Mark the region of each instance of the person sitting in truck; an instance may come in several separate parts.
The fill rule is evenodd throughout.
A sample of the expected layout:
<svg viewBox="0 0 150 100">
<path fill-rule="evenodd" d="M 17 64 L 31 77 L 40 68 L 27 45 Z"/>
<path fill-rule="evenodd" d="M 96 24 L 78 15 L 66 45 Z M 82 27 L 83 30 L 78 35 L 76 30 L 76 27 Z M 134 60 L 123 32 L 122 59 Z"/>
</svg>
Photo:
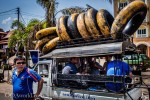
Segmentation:
<svg viewBox="0 0 150 100">
<path fill-rule="evenodd" d="M 65 66 L 62 71 L 62 74 L 76 74 L 78 71 L 76 64 L 80 63 L 79 62 L 79 58 L 75 57 L 72 57 L 70 60 Z"/>
<path fill-rule="evenodd" d="M 108 55 L 106 56 L 105 57 L 105 61 L 103 65 L 103 68 L 106 74 L 106 72 L 108 63 L 111 61 L 112 57 L 112 55 Z"/>
<path fill-rule="evenodd" d="M 124 82 L 122 83 L 118 83 L 112 82 L 106 83 L 106 88 L 111 91 L 115 92 L 119 92 L 124 88 L 126 83 L 131 83 L 132 79 L 131 80 L 132 76 L 132 72 L 130 66 L 126 63 L 120 60 L 121 58 L 121 56 L 115 55 L 115 57 L 114 55 L 115 59 L 114 61 L 110 61 L 107 65 L 107 69 L 106 74 L 108 76 L 115 76 L 113 77 L 118 76 L 124 76 L 129 75 L 129 77 L 125 78 Z"/>
<path fill-rule="evenodd" d="M 104 70 L 102 66 L 96 61 L 96 57 L 92 57 L 91 62 L 89 62 L 91 67 L 91 74 L 98 75 L 100 74 L 100 70 Z"/>
</svg>

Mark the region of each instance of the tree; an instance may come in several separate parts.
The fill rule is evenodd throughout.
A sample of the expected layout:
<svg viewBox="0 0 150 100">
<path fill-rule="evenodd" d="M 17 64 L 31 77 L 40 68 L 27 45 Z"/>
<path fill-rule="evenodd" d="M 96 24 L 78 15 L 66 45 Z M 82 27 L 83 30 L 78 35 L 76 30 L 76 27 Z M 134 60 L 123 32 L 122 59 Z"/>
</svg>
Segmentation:
<svg viewBox="0 0 150 100">
<path fill-rule="evenodd" d="M 42 23 L 37 19 L 31 19 L 26 27 L 25 26 L 22 22 L 19 22 L 19 24 L 18 24 L 18 20 L 15 20 L 13 21 L 11 26 L 14 30 L 13 29 L 12 34 L 8 40 L 8 47 L 11 48 L 16 47 L 17 45 L 17 50 L 23 52 L 24 47 L 27 49 L 25 50 L 29 49 L 33 49 L 34 47 L 34 43 L 33 45 L 32 41 L 35 40 L 35 33 L 39 30 L 43 28 L 43 21 Z M 18 27 L 18 29 L 15 28 Z M 28 45 L 30 44 L 31 46 Z"/>
<path fill-rule="evenodd" d="M 81 13 L 86 11 L 86 9 L 81 7 L 76 6 L 74 7 L 66 8 L 61 11 L 63 15 L 70 15 L 74 13 Z"/>
<path fill-rule="evenodd" d="M 54 16 L 54 15 L 56 11 L 56 7 L 58 4 L 59 3 L 55 0 L 36 0 L 36 2 L 42 6 L 46 11 L 46 15 L 47 27 L 54 26 L 53 24 Z"/>
<path fill-rule="evenodd" d="M 25 26 L 22 22 L 18 22 L 18 20 L 14 20 L 12 23 L 11 28 L 14 29 L 11 36 L 10 37 L 8 40 L 8 47 L 11 48 L 18 46 L 17 47 L 18 52 L 17 53 L 20 51 L 21 52 L 23 52 L 24 48 L 24 46 L 26 42 L 25 40 L 27 40 L 27 34 L 23 34 L 25 33 Z M 18 27 L 18 29 L 16 29 L 14 28 Z"/>
<path fill-rule="evenodd" d="M 14 20 L 12 23 L 11 27 L 12 29 L 17 28 L 21 30 L 24 30 L 25 29 L 25 25 L 21 22 L 18 22 L 18 20 Z"/>
</svg>

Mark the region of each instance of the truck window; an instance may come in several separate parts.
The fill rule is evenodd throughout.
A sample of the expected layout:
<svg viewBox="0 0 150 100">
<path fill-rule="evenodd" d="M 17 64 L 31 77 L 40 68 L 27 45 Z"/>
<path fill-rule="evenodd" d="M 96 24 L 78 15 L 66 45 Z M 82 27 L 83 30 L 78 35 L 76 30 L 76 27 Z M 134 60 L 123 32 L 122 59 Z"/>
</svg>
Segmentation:
<svg viewBox="0 0 150 100">
<path fill-rule="evenodd" d="M 48 77 L 48 64 L 40 64 L 39 67 L 39 74 L 43 77 Z"/>
</svg>

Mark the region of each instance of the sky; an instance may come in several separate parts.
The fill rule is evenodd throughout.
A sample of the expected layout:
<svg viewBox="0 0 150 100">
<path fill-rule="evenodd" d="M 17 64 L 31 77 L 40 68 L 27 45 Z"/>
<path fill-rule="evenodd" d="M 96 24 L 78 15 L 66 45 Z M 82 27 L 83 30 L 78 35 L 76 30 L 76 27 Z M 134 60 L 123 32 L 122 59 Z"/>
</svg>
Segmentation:
<svg viewBox="0 0 150 100">
<path fill-rule="evenodd" d="M 1 27 L 4 31 L 8 31 L 11 30 L 11 25 L 12 21 L 17 19 L 17 9 L 15 8 L 19 7 L 20 9 L 21 14 L 20 19 L 25 25 L 33 18 L 37 18 L 37 19 L 41 20 L 45 19 L 45 11 L 40 5 L 36 3 L 36 0 L 0 0 L 0 29 Z M 112 9 L 112 5 L 105 0 L 73 0 L 57 0 L 58 4 L 59 2 L 57 9 L 56 7 L 57 11 L 58 11 L 62 9 L 77 6 L 86 8 L 86 4 L 87 4 L 93 7 L 98 10 L 102 9 L 106 9 L 107 10 L 111 13 L 113 13 Z M 56 17 L 57 20 L 61 15 L 61 13 L 58 13 Z M 7 13 L 2 13 L 5 12 Z M 9 12 L 6 12 L 7 11 Z"/>
</svg>

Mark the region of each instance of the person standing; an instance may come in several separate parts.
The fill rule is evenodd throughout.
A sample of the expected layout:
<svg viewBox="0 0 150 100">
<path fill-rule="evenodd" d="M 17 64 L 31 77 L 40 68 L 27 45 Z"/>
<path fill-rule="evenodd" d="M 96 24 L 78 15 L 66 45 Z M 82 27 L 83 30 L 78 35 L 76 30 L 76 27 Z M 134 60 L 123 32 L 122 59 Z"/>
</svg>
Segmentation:
<svg viewBox="0 0 150 100">
<path fill-rule="evenodd" d="M 76 64 L 80 63 L 79 62 L 79 58 L 75 57 L 74 57 L 70 59 L 69 63 L 66 64 L 62 71 L 62 74 L 75 74 L 79 71 L 78 70 L 76 66 Z"/>
<path fill-rule="evenodd" d="M 13 72 L 12 77 L 13 93 L 13 100 L 33 100 L 38 97 L 42 89 L 43 85 L 43 80 L 40 75 L 39 75 L 34 71 L 33 70 L 26 67 L 25 62 L 26 61 L 24 57 L 19 55 L 20 56 L 16 56 L 16 58 L 14 60 L 15 68 Z M 33 82 L 38 82 L 37 92 L 34 94 L 33 95 L 33 90 L 32 88 Z"/>
</svg>

